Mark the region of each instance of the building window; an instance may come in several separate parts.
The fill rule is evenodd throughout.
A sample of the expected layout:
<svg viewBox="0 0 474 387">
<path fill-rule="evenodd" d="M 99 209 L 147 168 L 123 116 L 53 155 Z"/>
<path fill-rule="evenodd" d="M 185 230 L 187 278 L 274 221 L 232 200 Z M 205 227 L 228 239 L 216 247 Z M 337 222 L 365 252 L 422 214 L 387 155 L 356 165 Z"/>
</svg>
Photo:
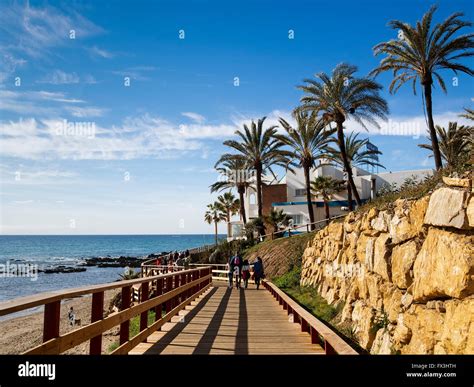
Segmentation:
<svg viewBox="0 0 474 387">
<path fill-rule="evenodd" d="M 301 196 L 305 196 L 306 194 L 306 190 L 304 189 L 295 189 L 295 195 L 296 197 Z"/>
<path fill-rule="evenodd" d="M 299 225 L 303 224 L 303 215 L 301 214 L 293 214 L 289 216 L 291 217 L 293 221 L 293 225 Z"/>
</svg>

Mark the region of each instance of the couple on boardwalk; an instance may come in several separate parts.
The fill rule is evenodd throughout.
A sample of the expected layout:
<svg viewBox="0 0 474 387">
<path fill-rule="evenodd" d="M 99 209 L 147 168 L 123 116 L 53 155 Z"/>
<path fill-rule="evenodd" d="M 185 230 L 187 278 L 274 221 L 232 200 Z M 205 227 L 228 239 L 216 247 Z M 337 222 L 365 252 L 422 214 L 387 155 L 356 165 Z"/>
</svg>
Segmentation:
<svg viewBox="0 0 474 387">
<path fill-rule="evenodd" d="M 240 288 L 242 279 L 244 283 L 244 288 L 247 289 L 249 279 L 251 278 L 254 280 L 258 290 L 260 285 L 261 279 L 265 278 L 264 277 L 264 272 L 263 263 L 261 257 L 257 257 L 256 261 L 251 265 L 247 259 L 243 260 L 239 253 L 229 258 L 228 265 L 229 287 L 232 289 L 234 277 L 235 281 L 236 288 Z M 251 266 L 253 266 L 253 271 L 251 274 Z"/>
</svg>

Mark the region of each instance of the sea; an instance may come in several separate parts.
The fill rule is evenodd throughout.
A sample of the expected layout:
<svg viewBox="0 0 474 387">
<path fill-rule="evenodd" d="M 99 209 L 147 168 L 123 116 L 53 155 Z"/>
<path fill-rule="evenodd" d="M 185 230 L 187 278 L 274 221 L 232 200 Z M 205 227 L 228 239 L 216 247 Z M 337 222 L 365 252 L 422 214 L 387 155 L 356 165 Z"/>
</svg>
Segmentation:
<svg viewBox="0 0 474 387">
<path fill-rule="evenodd" d="M 59 266 L 80 266 L 86 258 L 101 257 L 118 257 L 122 256 L 137 257 L 145 257 L 150 254 L 172 251 L 180 251 L 214 243 L 215 238 L 213 234 L 187 235 L 84 235 L 68 236 L 64 235 L 52 236 L 18 236 L 6 235 L 0 236 L 0 268 L 12 267 L 29 267 L 33 265 L 41 269 Z M 49 274 L 39 273 L 35 275 L 11 276 L 2 274 L 0 269 L 0 302 L 11 299 L 43 292 L 110 282 L 118 280 L 120 274 L 124 273 L 124 268 L 109 268 L 87 267 L 85 272 Z"/>
</svg>

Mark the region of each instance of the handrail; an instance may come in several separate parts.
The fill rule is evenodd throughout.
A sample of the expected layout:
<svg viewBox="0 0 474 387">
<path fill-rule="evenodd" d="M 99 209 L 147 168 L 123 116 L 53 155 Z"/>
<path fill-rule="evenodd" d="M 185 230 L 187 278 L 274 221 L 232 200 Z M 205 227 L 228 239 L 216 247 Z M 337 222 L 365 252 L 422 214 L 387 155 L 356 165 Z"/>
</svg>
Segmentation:
<svg viewBox="0 0 474 387">
<path fill-rule="evenodd" d="M 293 321 L 300 324 L 302 332 L 308 332 L 311 336 L 311 340 L 312 344 L 323 344 L 321 338 L 324 340 L 324 347 L 326 354 L 357 355 L 358 353 L 339 336 L 325 324 L 306 310 L 270 281 L 264 280 L 263 283 L 264 287 L 275 297 L 287 312 L 288 315 L 293 314 Z"/>
<path fill-rule="evenodd" d="M 102 342 L 102 333 L 120 324 L 120 346 L 111 353 L 116 354 L 122 354 L 126 353 L 167 322 L 182 309 L 210 287 L 212 282 L 211 267 L 185 270 L 167 274 L 149 277 L 59 291 L 48 292 L 32 296 L 24 297 L 0 303 L 0 316 L 31 308 L 40 305 L 44 305 L 44 316 L 43 343 L 24 353 L 29 354 L 59 354 L 84 342 L 90 340 L 90 354 L 101 354 Z M 88 294 L 92 294 L 92 304 L 91 323 L 64 335 L 60 335 L 60 314 L 61 300 L 81 296 Z M 121 289 L 122 303 L 122 310 L 103 318 L 104 306 L 104 291 L 113 289 Z M 129 337 L 130 318 L 140 315 L 140 333 L 132 338 Z M 132 285 L 141 284 L 140 300 L 132 307 Z M 148 326 L 148 312 L 155 310 L 155 322 Z M 163 311 L 167 311 L 163 317 Z"/>
<path fill-rule="evenodd" d="M 187 249 L 190 255 L 201 252 L 210 250 L 212 248 L 216 246 L 214 245 L 204 245 L 196 247 L 189 249 Z M 141 265 L 147 265 L 151 264 L 161 257 L 164 256 L 171 254 L 169 253 L 167 254 L 161 255 L 157 257 L 148 259 L 148 260 L 143 261 Z"/>
<path fill-rule="evenodd" d="M 259 237 L 262 241 L 265 237 L 271 236 L 273 237 L 276 233 L 281 234 L 285 234 L 283 233 L 288 232 L 288 237 L 292 236 L 291 235 L 291 231 L 293 231 L 302 228 L 306 228 L 306 232 L 310 232 L 310 226 L 322 223 L 326 223 L 333 220 L 345 217 L 348 215 L 346 214 L 342 214 L 344 215 L 339 215 L 325 219 L 314 222 L 308 223 L 302 225 L 296 226 L 290 226 L 284 229 L 279 230 L 275 232 L 270 233 L 259 236 Z"/>
<path fill-rule="evenodd" d="M 186 270 L 186 266 L 166 265 L 141 264 L 141 273 L 142 277 L 149 276 L 149 272 L 151 272 L 153 276 L 154 275 L 159 275 L 169 273 Z"/>
</svg>

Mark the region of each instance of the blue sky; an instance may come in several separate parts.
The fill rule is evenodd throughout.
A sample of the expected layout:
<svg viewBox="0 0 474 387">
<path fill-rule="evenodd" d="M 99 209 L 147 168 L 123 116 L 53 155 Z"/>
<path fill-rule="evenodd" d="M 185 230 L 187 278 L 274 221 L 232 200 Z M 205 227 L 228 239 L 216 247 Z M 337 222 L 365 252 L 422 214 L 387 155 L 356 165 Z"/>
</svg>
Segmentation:
<svg viewBox="0 0 474 387">
<path fill-rule="evenodd" d="M 239 2 L 221 1 L 64 1 L 1 1 L 0 5 L 0 158 L 2 232 L 7 234 L 170 233 L 205 233 L 213 231 L 202 219 L 206 204 L 214 199 L 207 188 L 219 177 L 212 168 L 219 155 L 225 151 L 221 143 L 245 122 L 266 115 L 271 124 L 280 116 L 288 118 L 302 94 L 295 86 L 319 71 L 328 72 L 342 60 L 357 65 L 361 75 L 367 74 L 380 61 L 371 54 L 375 44 L 394 37 L 396 33 L 385 25 L 394 18 L 414 23 L 432 4 L 426 1 L 366 2 L 344 1 Z M 384 152 L 381 161 L 390 171 L 429 168 L 434 165 L 427 153 L 417 147 L 423 138 L 381 135 L 375 128 L 369 128 L 368 137 Z M 472 106 L 473 80 L 461 74 L 453 85 L 451 73 L 444 73 L 449 95 L 434 90 L 435 122 L 443 124 L 455 119 L 464 106 Z M 392 123 L 414 123 L 423 135 L 425 128 L 420 95 L 414 97 L 409 87 L 404 87 L 393 97 L 386 90 L 392 75 L 386 74 L 379 78 L 390 107 Z M 473 8 L 471 1 L 440 1 L 435 17 L 437 22 L 456 11 L 464 11 L 466 19 L 472 20 Z M 348 123 L 348 130 L 361 130 L 355 124 Z M 289 30 L 294 30 L 294 39 L 288 39 Z"/>
</svg>

